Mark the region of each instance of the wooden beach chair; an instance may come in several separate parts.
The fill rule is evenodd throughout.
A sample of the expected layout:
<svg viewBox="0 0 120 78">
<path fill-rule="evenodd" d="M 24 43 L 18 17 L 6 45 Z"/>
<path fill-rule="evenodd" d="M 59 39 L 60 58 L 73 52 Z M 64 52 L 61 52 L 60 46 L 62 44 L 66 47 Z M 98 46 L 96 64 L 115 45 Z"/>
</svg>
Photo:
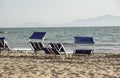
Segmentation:
<svg viewBox="0 0 120 78">
<path fill-rule="evenodd" d="M 43 43 L 44 37 L 45 39 L 46 32 L 34 32 L 30 38 L 29 37 L 30 47 L 31 45 L 33 52 L 34 50 L 35 58 L 36 56 L 38 51 L 44 50 L 42 49 L 46 47 L 45 46 Z"/>
<path fill-rule="evenodd" d="M 2 50 L 7 50 L 8 52 L 7 56 L 8 55 L 9 56 L 10 47 L 8 45 L 5 39 L 5 37 L 0 37 L 0 55 Z"/>
<path fill-rule="evenodd" d="M 94 42 L 93 37 L 74 37 L 74 42 L 79 44 L 83 44 L 83 47 L 85 45 L 89 45 L 93 46 Z M 84 49 L 75 49 L 74 52 L 74 56 L 79 56 L 82 55 L 80 56 L 87 55 L 88 59 L 89 57 L 89 55 L 95 50 L 86 48 Z"/>
</svg>

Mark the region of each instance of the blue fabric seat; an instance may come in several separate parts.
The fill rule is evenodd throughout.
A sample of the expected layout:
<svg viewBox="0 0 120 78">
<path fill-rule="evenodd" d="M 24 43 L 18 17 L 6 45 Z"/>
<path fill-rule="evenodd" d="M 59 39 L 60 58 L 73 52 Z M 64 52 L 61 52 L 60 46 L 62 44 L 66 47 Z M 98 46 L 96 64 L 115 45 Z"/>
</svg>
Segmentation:
<svg viewBox="0 0 120 78">
<path fill-rule="evenodd" d="M 43 43 L 39 42 L 30 42 L 30 43 L 32 46 L 34 50 L 34 51 L 38 51 L 43 50 L 44 46 L 45 47 Z"/>
<path fill-rule="evenodd" d="M 43 40 L 46 34 L 46 32 L 34 32 L 29 39 L 38 39 Z"/>
<path fill-rule="evenodd" d="M 60 55 L 59 51 L 53 48 L 43 48 L 43 50 L 44 50 L 46 54 L 56 55 Z"/>
<path fill-rule="evenodd" d="M 74 42 L 80 44 L 94 44 L 94 42 L 93 37 L 74 37 Z M 78 54 L 86 54 L 90 55 L 93 50 L 94 49 L 76 49 L 74 53 L 75 55 Z"/>
<path fill-rule="evenodd" d="M 74 41 L 75 43 L 86 44 L 94 44 L 94 42 L 93 37 L 74 37 Z"/>
<path fill-rule="evenodd" d="M 86 54 L 90 55 L 92 51 L 92 49 L 86 49 L 88 50 L 84 49 L 76 49 L 75 51 L 75 55 L 78 54 Z"/>
<path fill-rule="evenodd" d="M 43 48 L 43 49 L 45 53 L 45 58 L 47 54 L 47 56 L 52 56 L 53 57 L 54 55 L 54 61 L 56 58 L 57 57 L 59 56 L 60 59 L 62 56 L 62 60 L 64 60 L 65 56 L 66 55 L 61 55 L 61 53 L 57 50 L 54 48 Z"/>
<path fill-rule="evenodd" d="M 65 49 L 62 43 L 49 43 L 50 47 L 55 49 L 59 51 L 60 52 L 65 52 Z"/>
</svg>

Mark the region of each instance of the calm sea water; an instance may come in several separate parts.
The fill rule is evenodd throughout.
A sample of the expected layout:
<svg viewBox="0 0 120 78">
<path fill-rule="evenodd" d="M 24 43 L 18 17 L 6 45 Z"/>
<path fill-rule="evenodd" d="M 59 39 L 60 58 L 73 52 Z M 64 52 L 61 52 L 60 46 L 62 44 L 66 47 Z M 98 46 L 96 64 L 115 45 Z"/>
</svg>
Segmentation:
<svg viewBox="0 0 120 78">
<path fill-rule="evenodd" d="M 68 50 L 73 50 L 80 47 L 82 45 L 78 45 L 74 44 L 74 36 L 92 36 L 94 38 L 95 44 L 93 48 L 95 49 L 95 52 L 111 52 L 120 53 L 120 27 L 65 27 L 59 28 L 55 27 L 57 28 L 0 28 L 0 32 L 1 31 L 5 33 L 0 33 L 0 36 L 2 36 L 6 37 L 6 40 L 10 46 L 11 47 L 30 48 L 28 41 L 30 36 L 31 36 L 32 33 L 37 31 L 38 32 L 47 32 L 47 34 L 44 41 L 45 45 L 47 45 L 47 43 L 52 42 L 60 42 L 64 44 L 65 48 L 70 49 Z"/>
</svg>

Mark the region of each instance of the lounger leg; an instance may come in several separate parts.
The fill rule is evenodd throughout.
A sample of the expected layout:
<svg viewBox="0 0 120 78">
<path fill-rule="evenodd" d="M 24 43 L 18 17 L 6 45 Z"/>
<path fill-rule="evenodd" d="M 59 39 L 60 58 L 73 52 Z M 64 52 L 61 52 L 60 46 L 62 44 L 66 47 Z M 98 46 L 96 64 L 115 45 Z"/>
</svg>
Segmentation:
<svg viewBox="0 0 120 78">
<path fill-rule="evenodd" d="M 54 61 L 56 61 L 56 55 L 54 55 L 55 59 L 54 57 Z"/>
<path fill-rule="evenodd" d="M 73 60 L 75 57 L 74 58 L 75 54 L 72 54 L 70 60 L 72 63 L 73 61 Z"/>
<path fill-rule="evenodd" d="M 64 61 L 65 56 L 59 56 L 59 61 Z"/>
<path fill-rule="evenodd" d="M 8 50 L 7 58 L 8 57 L 9 57 L 10 50 Z"/>
<path fill-rule="evenodd" d="M 1 53 L 1 48 L 0 50 L 0 55 Z"/>
<path fill-rule="evenodd" d="M 62 60 L 63 62 L 65 58 L 65 57 L 63 55 Z"/>
<path fill-rule="evenodd" d="M 34 55 L 35 59 L 37 55 L 37 51 L 35 51 Z"/>
<path fill-rule="evenodd" d="M 26 56 L 28 56 L 28 51 L 25 50 Z"/>
<path fill-rule="evenodd" d="M 20 55 L 20 50 L 17 50 L 17 53 L 19 57 Z"/>
<path fill-rule="evenodd" d="M 45 60 L 44 60 L 46 63 L 46 53 L 45 56 Z"/>
</svg>

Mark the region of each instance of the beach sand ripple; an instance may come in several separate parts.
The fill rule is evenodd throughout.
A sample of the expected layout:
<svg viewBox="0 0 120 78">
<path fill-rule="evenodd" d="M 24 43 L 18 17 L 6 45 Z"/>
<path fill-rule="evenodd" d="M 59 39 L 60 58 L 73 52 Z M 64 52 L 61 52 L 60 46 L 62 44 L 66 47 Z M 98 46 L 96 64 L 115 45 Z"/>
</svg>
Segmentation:
<svg viewBox="0 0 120 78">
<path fill-rule="evenodd" d="M 71 62 L 71 59 L 67 59 L 64 61 L 60 61 L 57 59 L 58 61 L 50 60 L 52 59 L 47 59 L 47 61 L 46 61 L 42 58 L 35 58 L 27 56 L 12 56 L 8 57 L 6 56 L 0 55 L 0 78 L 120 78 L 120 59 L 119 55 L 111 54 L 107 55 L 103 54 L 93 54 L 95 55 L 91 55 L 90 59 L 83 58 L 85 59 L 81 61 L 81 58 L 78 58 L 78 60 L 74 59 Z"/>
</svg>

